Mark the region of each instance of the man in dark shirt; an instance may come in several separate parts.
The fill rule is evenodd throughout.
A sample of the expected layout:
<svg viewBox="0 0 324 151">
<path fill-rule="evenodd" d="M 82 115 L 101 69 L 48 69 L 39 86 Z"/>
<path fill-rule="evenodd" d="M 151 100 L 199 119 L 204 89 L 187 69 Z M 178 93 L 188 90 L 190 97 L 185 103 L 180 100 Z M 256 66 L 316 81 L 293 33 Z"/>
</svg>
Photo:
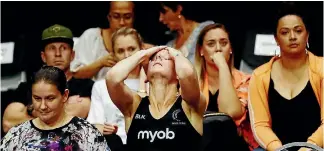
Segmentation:
<svg viewBox="0 0 324 151">
<path fill-rule="evenodd" d="M 72 73 L 70 71 L 70 63 L 74 58 L 73 43 L 74 45 L 72 31 L 68 28 L 56 24 L 44 30 L 42 34 L 42 46 L 41 57 L 43 61 L 46 65 L 58 67 L 64 71 L 67 78 L 68 88 L 70 92 L 69 95 L 69 99 L 65 105 L 65 111 L 69 114 L 83 118 L 87 117 L 90 107 L 91 90 L 94 83 L 91 79 L 76 79 L 72 77 Z M 25 83 L 21 83 L 15 91 L 13 101 L 7 107 L 4 112 L 2 120 L 3 126 L 3 131 L 6 132 L 12 127 L 23 122 L 37 117 L 37 113 L 33 110 L 31 93 L 31 84 L 27 82 Z"/>
</svg>

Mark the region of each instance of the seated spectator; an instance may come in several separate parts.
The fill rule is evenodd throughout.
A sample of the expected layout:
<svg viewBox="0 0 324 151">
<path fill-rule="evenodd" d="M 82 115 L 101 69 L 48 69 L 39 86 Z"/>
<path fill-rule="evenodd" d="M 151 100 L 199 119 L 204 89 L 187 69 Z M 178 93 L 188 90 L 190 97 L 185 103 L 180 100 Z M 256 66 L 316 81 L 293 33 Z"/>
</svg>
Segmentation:
<svg viewBox="0 0 324 151">
<path fill-rule="evenodd" d="M 67 80 L 64 71 L 56 67 L 50 66 L 44 66 L 36 73 L 32 80 L 32 103 L 37 113 L 38 117 L 27 121 L 12 128 L 9 131 L 1 141 L 0 148 L 2 150 L 53 150 L 57 151 L 62 150 L 103 151 L 108 151 L 110 150 L 102 134 L 92 125 L 83 119 L 78 117 L 72 116 L 66 113 L 64 107 L 65 103 L 68 101 L 69 91 L 67 88 Z"/>
<path fill-rule="evenodd" d="M 303 16 L 295 6 L 290 3 L 284 3 L 276 21 L 275 35 L 275 39 L 280 49 L 280 56 L 275 56 L 267 63 L 257 68 L 254 72 L 250 81 L 249 92 L 250 101 L 249 102 L 250 117 L 254 135 L 260 146 L 265 150 L 274 151 L 286 144 L 294 142 L 305 142 L 313 144 L 323 148 L 323 124 L 324 120 L 323 95 L 323 58 L 316 56 L 310 52 L 308 46 L 309 32 Z M 299 150 L 306 150 L 304 147 Z"/>
<path fill-rule="evenodd" d="M 95 80 L 105 79 L 104 78 L 107 72 L 117 61 L 113 54 L 112 39 L 112 34 L 117 30 L 122 27 L 128 27 L 132 28 L 134 20 L 134 3 L 129 1 L 111 1 L 110 4 L 110 8 L 107 17 L 110 27 L 106 29 L 100 28 L 91 28 L 86 30 L 81 36 L 78 42 L 75 47 L 76 56 L 71 65 L 71 70 L 76 78 L 92 78 Z M 148 44 L 143 44 L 144 48 L 152 46 Z"/>
<path fill-rule="evenodd" d="M 198 37 L 197 48 L 195 56 L 195 66 L 200 82 L 201 89 L 207 101 L 206 111 L 211 112 L 218 112 L 225 113 L 230 116 L 229 120 L 233 119 L 235 122 L 239 133 L 248 144 L 251 150 L 255 149 L 259 146 L 254 139 L 250 126 L 249 120 L 246 119 L 247 110 L 248 92 L 248 87 L 250 76 L 238 70 L 234 66 L 234 56 L 228 32 L 224 25 L 217 23 L 208 25 L 203 29 Z M 220 142 L 219 146 L 227 144 L 225 142 Z M 215 130 L 216 131 L 227 131 L 224 129 Z M 238 137 L 234 135 L 229 138 Z"/>
<path fill-rule="evenodd" d="M 41 57 L 43 61 L 46 65 L 53 66 L 57 67 L 64 71 L 67 78 L 69 92 L 69 98 L 65 105 L 65 110 L 69 115 L 77 116 L 82 118 L 86 118 L 88 114 L 90 108 L 90 104 L 91 90 L 94 82 L 90 79 L 77 79 L 73 77 L 69 69 L 70 63 L 74 58 L 73 43 L 73 36 L 71 30 L 63 26 L 59 25 L 53 25 L 43 31 L 42 38 L 43 49 L 41 52 Z M 16 125 L 31 119 L 37 117 L 37 113 L 33 109 L 31 91 L 31 84 L 29 80 L 28 82 L 20 84 L 15 93 L 16 94 L 13 99 L 13 103 L 10 103 L 6 108 L 4 112 L 3 119 L 3 129 L 5 133 L 12 127 Z"/>
<path fill-rule="evenodd" d="M 104 79 L 95 82 L 92 90 L 91 103 L 89 114 L 87 119 L 91 124 L 95 124 L 99 131 L 105 135 L 117 134 L 122 140 L 123 144 L 126 144 L 126 139 L 125 122 L 124 117 L 120 110 L 115 106 L 110 97 L 108 93 L 107 88 L 106 82 Z M 114 54 L 118 61 L 125 59 L 142 49 L 142 40 L 140 36 L 135 29 L 124 27 L 118 30 L 113 34 L 112 39 L 112 43 Z M 146 95 L 146 90 L 144 80 L 146 79 L 140 79 L 140 73 L 145 74 L 143 69 L 141 71 L 141 66 L 137 66 L 128 76 L 124 83 L 133 91 L 142 95 Z M 113 144 L 108 146 L 112 147 L 110 149 L 114 150 Z"/>
<path fill-rule="evenodd" d="M 196 46 L 198 36 L 203 28 L 208 25 L 215 23 L 212 21 L 207 21 L 200 23 L 197 22 L 191 19 L 190 16 L 189 12 L 191 12 L 190 8 L 187 8 L 188 5 L 183 5 L 186 3 L 182 2 L 172 1 L 169 1 L 165 2 L 160 2 L 161 4 L 159 21 L 166 25 L 171 31 L 175 31 L 177 33 L 176 34 L 175 38 L 167 43 L 167 46 L 172 47 L 178 50 L 193 63 L 194 63 Z"/>
</svg>

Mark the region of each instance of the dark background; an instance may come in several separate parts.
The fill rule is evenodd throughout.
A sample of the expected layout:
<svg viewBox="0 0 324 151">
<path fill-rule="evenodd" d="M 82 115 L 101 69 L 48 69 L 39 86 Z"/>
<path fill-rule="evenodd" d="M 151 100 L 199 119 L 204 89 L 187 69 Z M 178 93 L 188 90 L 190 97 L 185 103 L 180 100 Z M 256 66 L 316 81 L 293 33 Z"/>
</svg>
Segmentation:
<svg viewBox="0 0 324 151">
<path fill-rule="evenodd" d="M 1 2 L 1 42 L 12 41 L 16 41 L 20 48 L 14 52 L 24 54 L 23 57 L 19 56 L 15 58 L 21 59 L 22 64 L 17 67 L 6 70 L 5 65 L 2 71 L 2 75 L 11 73 L 22 69 L 27 70 L 28 74 L 38 69 L 42 63 L 40 59 L 40 41 L 42 30 L 54 24 L 61 24 L 70 28 L 73 32 L 75 37 L 79 37 L 86 29 L 93 27 L 109 27 L 106 17 L 109 7 L 109 2 L 88 2 L 85 1 L 81 2 Z M 252 31 L 261 33 L 264 32 L 268 33 L 274 30 L 273 25 L 277 22 L 274 19 L 278 5 L 282 2 L 245 2 L 241 1 L 237 2 L 213 2 L 194 1 L 185 3 L 185 9 L 189 13 L 191 18 L 199 22 L 207 20 L 211 20 L 225 24 L 229 31 L 234 49 L 235 53 L 235 66 L 239 68 L 239 64 L 244 48 L 254 46 L 247 38 Z M 168 29 L 159 22 L 158 2 L 140 2 L 135 2 L 135 27 L 141 34 L 146 42 L 162 45 L 173 37 L 163 34 Z M 309 21 L 307 26 L 310 30 L 310 50 L 317 55 L 323 56 L 323 2 L 296 2 L 297 6 L 301 6 Z"/>
<path fill-rule="evenodd" d="M 1 65 L 1 77 L 8 76 L 22 70 L 26 70 L 28 77 L 42 65 L 40 57 L 40 42 L 42 30 L 54 24 L 60 24 L 68 27 L 72 30 L 75 37 L 79 37 L 86 29 L 94 27 L 109 27 L 106 17 L 109 7 L 109 2 L 17 2 L 1 2 L 1 42 L 15 41 L 14 63 L 10 65 Z M 207 20 L 211 20 L 225 24 L 229 31 L 233 48 L 235 53 L 235 65 L 238 69 L 240 61 L 248 49 L 254 48 L 254 39 L 255 33 L 270 33 L 274 30 L 274 25 L 278 21 L 274 19 L 278 5 L 282 2 L 245 2 L 241 1 L 237 2 L 229 1 L 231 2 L 205 2 L 201 1 L 197 2 L 192 1 L 187 3 L 185 8 L 189 13 L 191 18 L 199 22 Z M 158 45 L 167 44 L 165 43 L 173 37 L 164 34 L 167 28 L 159 22 L 158 2 L 135 2 L 135 28 L 139 31 L 146 42 Z M 316 2 L 296 2 L 297 5 L 302 7 L 302 9 L 309 21 L 307 25 L 310 31 L 310 40 L 309 38 L 310 50 L 316 55 L 323 56 L 323 2 L 318 1 Z M 1 105 L 3 110 L 13 94 L 6 92 L 2 92 Z M 253 62 L 259 58 L 247 58 Z"/>
</svg>

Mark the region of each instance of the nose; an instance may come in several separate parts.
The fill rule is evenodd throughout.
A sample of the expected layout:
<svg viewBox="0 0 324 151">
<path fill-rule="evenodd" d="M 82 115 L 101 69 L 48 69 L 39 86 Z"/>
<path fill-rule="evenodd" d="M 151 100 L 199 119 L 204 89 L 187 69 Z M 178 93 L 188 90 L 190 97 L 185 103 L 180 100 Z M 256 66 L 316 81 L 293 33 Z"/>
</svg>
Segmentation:
<svg viewBox="0 0 324 151">
<path fill-rule="evenodd" d="M 219 51 L 221 52 L 221 46 L 219 42 L 217 42 L 216 45 L 216 52 L 220 52 Z"/>
<path fill-rule="evenodd" d="M 124 18 L 121 18 L 119 22 L 120 25 L 123 26 L 125 25 L 125 21 Z"/>
<path fill-rule="evenodd" d="M 45 110 L 47 107 L 44 99 L 43 101 L 42 99 L 40 107 L 41 110 Z"/>
<path fill-rule="evenodd" d="M 163 20 L 163 14 L 161 12 L 159 16 L 159 21 L 162 22 Z"/>
<path fill-rule="evenodd" d="M 289 40 L 293 41 L 296 40 L 296 35 L 294 31 L 290 32 L 289 36 Z"/>
<path fill-rule="evenodd" d="M 55 52 L 55 56 L 61 56 L 61 50 L 60 49 L 56 49 Z"/>
<path fill-rule="evenodd" d="M 128 58 L 131 54 L 131 53 L 127 51 L 126 50 L 124 54 L 125 58 Z"/>
</svg>

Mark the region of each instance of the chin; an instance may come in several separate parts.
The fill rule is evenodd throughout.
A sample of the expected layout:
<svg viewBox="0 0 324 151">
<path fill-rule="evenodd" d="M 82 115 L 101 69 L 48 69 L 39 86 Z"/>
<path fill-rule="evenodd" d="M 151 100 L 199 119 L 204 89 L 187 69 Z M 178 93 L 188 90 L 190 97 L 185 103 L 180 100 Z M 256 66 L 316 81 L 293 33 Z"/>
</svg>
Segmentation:
<svg viewBox="0 0 324 151">
<path fill-rule="evenodd" d="M 51 119 L 51 116 L 47 115 L 43 116 L 45 115 L 39 115 L 39 117 L 38 115 L 39 119 L 45 123 Z"/>
<path fill-rule="evenodd" d="M 66 70 L 64 69 L 68 68 L 63 65 L 56 65 L 53 67 L 56 67 L 64 71 Z"/>
<path fill-rule="evenodd" d="M 296 49 L 293 49 L 289 48 L 291 49 L 287 52 L 285 53 L 292 55 L 298 55 L 304 53 L 306 53 L 306 50 L 302 50 L 294 48 Z"/>
</svg>

